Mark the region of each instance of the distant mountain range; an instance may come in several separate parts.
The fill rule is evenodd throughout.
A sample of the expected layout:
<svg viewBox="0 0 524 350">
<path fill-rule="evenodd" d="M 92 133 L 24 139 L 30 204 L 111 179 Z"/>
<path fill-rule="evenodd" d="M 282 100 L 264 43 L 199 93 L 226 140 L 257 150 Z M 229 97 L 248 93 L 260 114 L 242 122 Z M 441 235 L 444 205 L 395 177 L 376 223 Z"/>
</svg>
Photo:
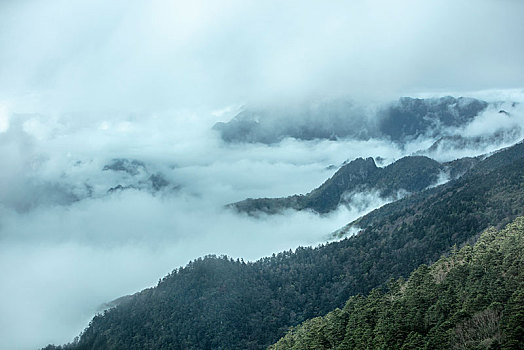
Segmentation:
<svg viewBox="0 0 524 350">
<path fill-rule="evenodd" d="M 93 173 L 92 168 L 86 171 L 82 169 L 86 164 L 78 160 L 72 167 L 72 173 L 80 174 L 85 171 L 85 178 L 79 179 L 74 176 L 69 177 L 66 173 L 60 178 L 60 182 L 44 181 L 37 179 L 29 178 L 25 185 L 30 195 L 21 197 L 4 204 L 22 212 L 27 211 L 42 205 L 59 205 L 66 206 L 90 198 L 98 198 L 111 195 L 115 193 L 127 190 L 136 190 L 156 194 L 163 192 L 172 192 L 178 190 L 180 186 L 172 182 L 161 172 L 151 170 L 149 165 L 139 160 L 123 158 L 117 158 L 109 161 Z"/>
<path fill-rule="evenodd" d="M 59 347 L 50 346 L 45 349 L 262 349 L 274 343 L 288 332 L 291 327 L 344 306 L 351 296 L 368 293 L 374 288 L 392 285 L 392 293 L 398 293 L 389 280 L 407 276 L 422 264 L 433 263 L 456 247 L 475 242 L 483 231 L 492 226 L 500 228 L 524 214 L 524 146 L 522 142 L 478 161 L 463 175 L 442 185 L 424 190 L 384 206 L 357 220 L 340 231 L 342 235 L 351 228 L 359 228 L 359 234 L 314 248 L 299 248 L 295 251 L 284 252 L 250 263 L 225 257 L 208 256 L 194 261 L 163 278 L 158 285 L 121 300 L 118 305 L 96 316 L 76 342 Z M 351 299 L 349 305 L 363 306 L 358 311 L 363 317 L 355 329 L 364 332 L 357 341 L 375 341 L 374 329 L 395 330 L 403 324 L 380 327 L 372 320 L 389 315 L 388 310 L 396 313 L 390 319 L 404 321 L 413 334 L 398 333 L 398 343 L 408 338 L 413 349 L 427 341 L 430 328 L 444 331 L 433 335 L 449 340 L 448 330 L 461 325 L 467 342 L 475 320 L 483 315 L 500 315 L 502 310 L 510 310 L 511 319 L 501 323 L 510 330 L 506 339 L 522 339 L 524 332 L 522 328 L 521 281 L 517 278 L 506 284 L 503 274 L 493 275 L 490 271 L 515 274 L 524 254 L 521 249 L 498 249 L 492 238 L 483 238 L 475 249 L 494 249 L 494 255 L 473 265 L 454 256 L 447 261 L 455 261 L 458 270 L 451 270 L 449 280 L 442 274 L 439 278 L 460 293 L 460 301 L 468 300 L 469 304 L 452 305 L 450 312 L 446 312 L 447 303 L 438 303 L 437 291 L 447 292 L 443 286 L 431 286 L 431 279 L 445 263 L 438 263 L 432 271 L 423 266 L 412 275 L 405 288 L 400 281 L 398 290 L 416 294 L 394 294 L 384 297 L 376 293 L 365 299 Z M 332 318 L 342 314 L 342 319 L 333 321 L 334 329 L 345 329 L 349 315 L 334 311 L 325 321 L 309 321 L 300 332 L 306 337 L 314 322 L 330 326 Z M 398 311 L 383 303 L 396 301 L 397 296 L 400 304 L 409 299 L 409 309 Z M 364 169 L 373 169 L 374 163 L 360 159 Z M 336 333 L 336 339 L 345 341 L 344 333 Z M 464 289 L 456 284 L 456 280 L 468 283 Z M 482 261 L 494 262 L 492 271 Z M 375 311 L 365 313 L 368 307 L 375 307 Z M 390 332 L 378 339 L 389 339 Z M 317 334 L 312 334 L 309 339 L 316 341 Z M 428 296 L 418 291 L 429 289 Z M 491 296 L 490 291 L 503 294 Z M 475 285 L 476 280 L 487 284 Z M 445 347 L 450 343 L 443 342 L 440 347 Z M 501 271 L 498 266 L 507 266 Z"/>
<path fill-rule="evenodd" d="M 395 102 L 383 105 L 373 110 L 360 107 L 344 99 L 332 100 L 295 107 L 275 108 L 244 109 L 228 122 L 216 123 L 213 128 L 219 132 L 225 142 L 256 142 L 270 144 L 279 142 L 285 138 L 290 137 L 302 140 L 325 139 L 346 139 L 367 140 L 371 138 L 386 139 L 401 144 L 423 135 L 434 137 L 445 136 L 446 129 L 461 127 L 469 123 L 489 106 L 488 102 L 476 99 L 461 97 L 457 98 L 448 96 L 447 97 L 423 99 L 404 97 Z"/>
<path fill-rule="evenodd" d="M 121 172 L 127 175 L 125 180 L 123 178 L 124 184 L 119 184 L 106 190 L 109 193 L 130 189 L 144 190 L 153 193 L 169 188 L 172 190 L 180 187 L 173 184 L 164 177 L 160 172 L 152 173 L 149 171 L 145 163 L 137 160 L 121 158 L 112 160 L 102 168 L 103 171 Z"/>
<path fill-rule="evenodd" d="M 445 181 L 459 177 L 481 160 L 481 158 L 464 158 L 450 162 L 441 163 L 424 156 L 407 156 L 383 168 L 377 167 L 373 158 L 358 158 L 344 165 L 329 179 L 317 188 L 304 195 L 294 195 L 282 198 L 272 198 L 248 199 L 228 205 L 238 211 L 255 215 L 260 212 L 271 214 L 279 213 L 286 209 L 303 210 L 309 209 L 322 214 L 335 210 L 341 205 L 351 205 L 353 195 L 364 192 L 375 192 L 383 198 L 399 199 L 403 194 L 417 192 L 436 184 L 440 181 Z"/>
</svg>

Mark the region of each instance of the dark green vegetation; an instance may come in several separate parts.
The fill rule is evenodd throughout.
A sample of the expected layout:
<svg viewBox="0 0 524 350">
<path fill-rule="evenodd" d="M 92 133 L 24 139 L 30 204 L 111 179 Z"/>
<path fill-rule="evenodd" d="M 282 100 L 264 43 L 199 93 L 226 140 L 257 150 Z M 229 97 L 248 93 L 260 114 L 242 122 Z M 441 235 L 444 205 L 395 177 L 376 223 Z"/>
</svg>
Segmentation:
<svg viewBox="0 0 524 350">
<path fill-rule="evenodd" d="M 344 204 L 351 205 L 352 196 L 358 193 L 376 191 L 381 198 L 395 198 L 402 192 L 418 192 L 436 183 L 441 175 L 457 178 L 478 162 L 479 158 L 466 158 L 452 162 L 440 163 L 425 156 L 409 156 L 401 159 L 383 168 L 378 168 L 372 158 L 363 159 L 359 158 L 344 165 L 329 179 L 316 189 L 305 195 L 296 195 L 280 198 L 270 198 L 248 199 L 228 205 L 240 212 L 244 212 L 254 215 L 260 212 L 275 214 L 287 209 L 302 210 L 308 209 L 320 213 L 326 213 L 336 209 L 340 205 Z"/>
<path fill-rule="evenodd" d="M 392 281 L 384 289 L 375 289 L 365 297 L 360 295 L 351 297 L 343 308 L 334 310 L 325 316 L 312 319 L 291 331 L 270 348 L 274 350 L 329 349 L 524 349 L 524 217 L 520 217 L 501 231 L 490 229 L 484 232 L 473 247 L 468 245 L 430 266 L 422 265 L 412 273 L 407 281 L 402 280 Z"/>
<path fill-rule="evenodd" d="M 406 276 L 420 265 L 435 262 L 455 245 L 459 246 L 475 241 L 479 234 L 490 225 L 499 227 L 524 214 L 524 143 L 519 143 L 484 160 L 459 179 L 383 207 L 355 222 L 363 229 L 358 235 L 314 248 L 299 248 L 294 252 L 285 252 L 251 263 L 212 256 L 197 260 L 163 278 L 155 288 L 147 289 L 127 299 L 117 306 L 95 317 L 77 342 L 65 347 L 72 349 L 262 349 L 277 341 L 289 328 L 343 306 L 350 296 L 368 292 L 374 288 L 383 286 L 392 278 Z"/>
<path fill-rule="evenodd" d="M 257 142 L 270 144 L 278 142 L 287 137 L 305 140 L 320 139 L 333 139 L 344 138 L 362 140 L 373 138 L 388 139 L 401 144 L 422 135 L 435 136 L 442 135 L 444 128 L 462 126 L 468 123 L 488 106 L 486 102 L 470 98 L 456 98 L 447 96 L 440 98 L 418 99 L 405 97 L 396 102 L 382 106 L 377 112 L 372 113 L 345 100 L 334 100 L 293 108 L 287 106 L 283 108 L 248 109 L 241 112 L 229 122 L 215 124 L 214 129 L 220 132 L 222 139 L 227 142 Z"/>
</svg>

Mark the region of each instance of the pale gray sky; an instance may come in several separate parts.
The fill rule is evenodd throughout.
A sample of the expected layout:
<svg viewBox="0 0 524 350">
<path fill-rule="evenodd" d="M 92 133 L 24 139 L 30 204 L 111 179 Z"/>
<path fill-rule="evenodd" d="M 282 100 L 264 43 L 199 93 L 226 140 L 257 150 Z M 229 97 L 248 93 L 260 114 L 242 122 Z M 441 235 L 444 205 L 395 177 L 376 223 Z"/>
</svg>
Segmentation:
<svg viewBox="0 0 524 350">
<path fill-rule="evenodd" d="M 524 1 L 514 0 L 427 1 L 423 0 L 291 1 L 247 1 L 243 0 L 169 1 L 36 0 L 32 1 L 3 1 L 0 7 L 0 101 L 15 111 L 113 110 L 146 112 L 200 105 L 219 105 L 318 94 L 348 94 L 356 97 L 391 96 L 424 91 L 474 90 L 510 88 L 521 88 L 524 80 L 524 46 L 521 41 L 524 36 Z"/>
</svg>

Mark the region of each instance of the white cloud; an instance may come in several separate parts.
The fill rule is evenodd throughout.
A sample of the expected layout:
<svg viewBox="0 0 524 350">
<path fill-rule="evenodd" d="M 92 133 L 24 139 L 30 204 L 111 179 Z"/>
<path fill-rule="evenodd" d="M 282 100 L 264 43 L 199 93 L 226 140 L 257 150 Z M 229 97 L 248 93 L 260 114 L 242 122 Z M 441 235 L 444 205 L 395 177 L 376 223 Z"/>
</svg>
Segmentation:
<svg viewBox="0 0 524 350">
<path fill-rule="evenodd" d="M 518 43 L 524 33 L 524 25 L 519 15 L 524 11 L 524 4 L 519 1 L 446 1 L 442 2 L 405 0 L 393 2 L 383 0 L 342 2 L 264 1 L 154 1 L 145 3 L 124 1 L 87 1 L 54 1 L 8 2 L 1 5 L 0 72 L 3 78 L 0 84 L 0 97 L 15 100 L 16 107 L 25 111 L 90 110 L 161 111 L 177 106 L 222 105 L 316 95 L 348 93 L 356 97 L 394 96 L 419 91 L 451 89 L 463 90 L 520 87 L 524 77 L 522 65 L 524 50 Z"/>
<path fill-rule="evenodd" d="M 7 131 L 7 130 L 9 127 L 9 118 L 8 111 L 6 106 L 0 103 L 0 133 Z"/>
</svg>

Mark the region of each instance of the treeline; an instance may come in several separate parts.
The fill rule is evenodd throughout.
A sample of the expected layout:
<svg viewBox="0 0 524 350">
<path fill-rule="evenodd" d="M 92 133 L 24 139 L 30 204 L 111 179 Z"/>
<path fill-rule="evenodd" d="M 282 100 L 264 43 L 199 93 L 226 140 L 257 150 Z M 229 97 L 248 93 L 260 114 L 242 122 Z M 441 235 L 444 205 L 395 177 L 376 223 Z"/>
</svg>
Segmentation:
<svg viewBox="0 0 524 350">
<path fill-rule="evenodd" d="M 273 350 L 334 349 L 524 349 L 524 218 L 520 217 L 499 233 L 493 228 L 484 232 L 474 246 L 466 246 L 430 266 L 422 265 L 411 274 L 408 280 L 393 280 L 383 289 L 375 289 L 366 296 L 359 295 L 351 297 L 343 308 L 334 310 L 323 317 L 314 318 L 295 328 L 269 349 Z"/>
</svg>

